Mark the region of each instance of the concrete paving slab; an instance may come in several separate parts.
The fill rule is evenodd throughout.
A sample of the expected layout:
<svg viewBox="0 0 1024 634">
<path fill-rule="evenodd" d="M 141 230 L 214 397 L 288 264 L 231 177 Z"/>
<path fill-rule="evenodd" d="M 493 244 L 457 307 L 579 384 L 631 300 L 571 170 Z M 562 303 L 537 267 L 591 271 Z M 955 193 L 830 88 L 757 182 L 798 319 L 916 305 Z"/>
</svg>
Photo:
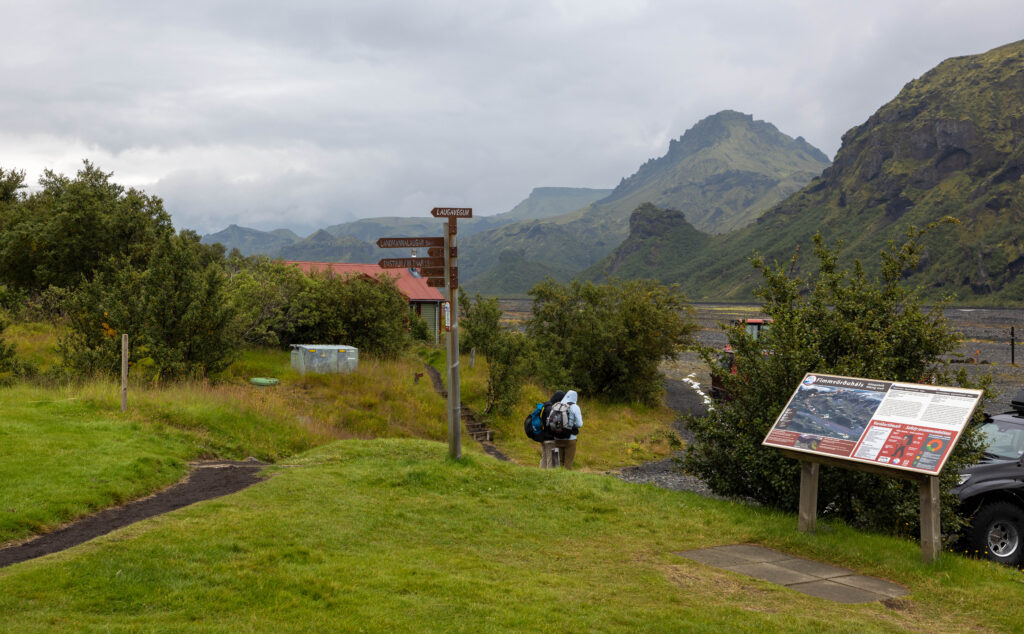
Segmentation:
<svg viewBox="0 0 1024 634">
<path fill-rule="evenodd" d="M 855 573 L 851 570 L 811 560 L 799 558 L 793 558 L 774 562 L 777 565 L 798 572 L 817 577 L 826 579 L 836 577 L 853 575 Z"/>
<path fill-rule="evenodd" d="M 857 575 L 849 575 L 833 578 L 832 580 L 838 583 L 850 586 L 884 596 L 888 598 L 900 597 L 909 594 L 909 590 L 903 586 L 884 580 L 872 577 Z"/>
<path fill-rule="evenodd" d="M 878 601 L 910 594 L 906 588 L 885 580 L 859 575 L 850 570 L 810 560 L 795 557 L 762 547 L 748 544 L 742 544 L 699 549 L 676 553 L 680 556 L 702 563 L 780 585 L 810 595 L 842 603 L 857 603 Z"/>
<path fill-rule="evenodd" d="M 817 581 L 819 578 L 791 570 L 772 563 L 761 562 L 727 567 L 726 569 L 759 579 L 782 585 L 788 586 L 793 584 Z"/>
<path fill-rule="evenodd" d="M 824 579 L 811 582 L 792 585 L 787 587 L 802 593 L 841 603 L 864 603 L 876 601 L 886 598 L 878 594 Z"/>
<path fill-rule="evenodd" d="M 720 568 L 751 563 L 746 559 L 732 555 L 714 548 L 703 549 L 674 553 L 680 556 L 686 558 L 711 566 Z"/>
<path fill-rule="evenodd" d="M 768 562 L 772 562 L 790 558 L 792 556 L 760 546 L 749 544 L 740 544 L 736 545 L 732 545 L 713 547 L 716 551 L 742 558 L 752 563 Z"/>
</svg>

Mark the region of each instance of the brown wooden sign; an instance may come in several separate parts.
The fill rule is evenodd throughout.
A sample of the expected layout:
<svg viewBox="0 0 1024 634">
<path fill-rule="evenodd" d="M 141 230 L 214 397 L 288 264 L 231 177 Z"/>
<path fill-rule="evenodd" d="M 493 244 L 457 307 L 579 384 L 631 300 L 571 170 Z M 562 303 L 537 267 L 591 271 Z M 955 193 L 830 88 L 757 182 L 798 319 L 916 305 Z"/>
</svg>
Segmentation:
<svg viewBox="0 0 1024 634">
<path fill-rule="evenodd" d="M 417 268 L 427 266 L 439 266 L 443 267 L 445 263 L 443 258 L 386 258 L 379 260 L 378 265 L 383 268 Z"/>
<path fill-rule="evenodd" d="M 428 249 L 428 257 L 444 257 L 444 251 L 443 247 L 433 247 Z M 457 257 L 457 247 L 450 247 L 450 257 Z"/>
<path fill-rule="evenodd" d="M 379 248 L 407 248 L 430 247 L 443 247 L 444 237 L 383 237 L 378 239 L 376 243 Z"/>
<path fill-rule="evenodd" d="M 433 276 L 426 278 L 428 286 L 435 287 L 445 287 L 445 279 L 443 273 L 439 276 Z M 453 269 L 450 276 L 450 288 L 454 289 L 458 287 L 458 274 L 457 269 Z"/>
<path fill-rule="evenodd" d="M 472 218 L 472 208 L 434 207 L 431 212 L 431 215 L 438 218 Z"/>
<path fill-rule="evenodd" d="M 444 267 L 443 266 L 439 267 L 419 267 L 420 274 L 424 277 L 443 277 L 445 273 L 444 272 Z"/>
</svg>

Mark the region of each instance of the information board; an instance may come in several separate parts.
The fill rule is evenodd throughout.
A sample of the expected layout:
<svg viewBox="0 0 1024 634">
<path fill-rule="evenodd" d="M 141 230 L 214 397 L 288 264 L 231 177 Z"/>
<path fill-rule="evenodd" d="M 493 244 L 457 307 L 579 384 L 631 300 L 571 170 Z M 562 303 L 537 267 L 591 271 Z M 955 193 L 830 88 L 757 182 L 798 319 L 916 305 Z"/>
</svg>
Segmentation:
<svg viewBox="0 0 1024 634">
<path fill-rule="evenodd" d="M 934 475 L 940 472 L 980 399 L 982 390 L 894 382 L 807 373 L 764 440 L 765 445 Z"/>
</svg>

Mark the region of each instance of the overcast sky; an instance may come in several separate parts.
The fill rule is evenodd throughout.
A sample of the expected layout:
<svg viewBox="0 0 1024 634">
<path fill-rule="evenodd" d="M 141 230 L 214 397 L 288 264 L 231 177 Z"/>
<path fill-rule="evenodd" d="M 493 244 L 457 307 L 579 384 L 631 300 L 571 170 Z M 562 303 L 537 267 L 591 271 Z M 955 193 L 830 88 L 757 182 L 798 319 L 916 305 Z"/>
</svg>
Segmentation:
<svg viewBox="0 0 1024 634">
<path fill-rule="evenodd" d="M 33 185 L 45 167 L 71 176 L 86 158 L 115 175 L 113 180 L 161 196 L 176 225 L 212 233 L 232 223 L 262 229 L 288 227 L 304 235 L 314 229 L 362 217 L 427 215 L 433 206 L 470 206 L 478 216 L 507 211 L 538 186 L 613 187 L 704 117 L 727 108 L 754 115 L 834 156 L 844 132 L 867 118 L 909 82 L 948 57 L 979 53 L 1024 37 L 1022 0 L 699 1 L 619 0 L 321 0 L 198 2 L 0 0 L 4 24 L 0 45 L 0 167 L 24 169 Z"/>
</svg>

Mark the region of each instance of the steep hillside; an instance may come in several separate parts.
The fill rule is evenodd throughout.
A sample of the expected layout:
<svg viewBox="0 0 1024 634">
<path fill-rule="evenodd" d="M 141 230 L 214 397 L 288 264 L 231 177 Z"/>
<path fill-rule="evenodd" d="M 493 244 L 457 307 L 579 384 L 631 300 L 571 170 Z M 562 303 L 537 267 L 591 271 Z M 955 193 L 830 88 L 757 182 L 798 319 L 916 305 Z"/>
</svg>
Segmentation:
<svg viewBox="0 0 1024 634">
<path fill-rule="evenodd" d="M 236 248 L 244 255 L 265 254 L 274 255 L 283 247 L 300 240 L 299 236 L 287 229 L 280 229 L 269 232 L 243 227 L 233 224 L 220 232 L 204 235 L 200 241 L 205 244 L 221 243 L 229 251 Z"/>
<path fill-rule="evenodd" d="M 695 227 L 709 233 L 723 231 L 752 222 L 759 214 L 818 175 L 828 164 L 827 158 L 801 138 L 792 139 L 767 123 L 734 111 L 724 111 L 700 121 L 677 140 L 672 141 L 666 156 L 648 161 L 633 175 L 622 180 L 609 196 L 570 214 L 545 220 L 517 223 L 472 236 L 462 242 L 468 274 L 475 277 L 493 267 L 499 254 L 508 250 L 519 252 L 525 259 L 579 271 L 592 265 L 613 251 L 628 236 L 630 214 L 644 202 L 683 212 Z"/>
<path fill-rule="evenodd" d="M 800 137 L 792 139 L 767 122 L 753 120 L 753 116 L 727 110 L 701 120 L 677 140 L 671 141 L 666 156 L 648 161 L 633 175 L 623 180 L 611 195 L 595 204 L 595 210 L 627 215 L 643 203 L 682 211 L 693 226 L 706 233 L 724 233 L 749 224 L 768 208 L 799 189 L 822 172 L 829 163 L 827 156 Z"/>
<path fill-rule="evenodd" d="M 572 212 L 584 207 L 611 194 L 613 190 L 609 189 L 576 188 L 560 187 L 538 187 L 533 190 L 528 198 L 518 204 L 510 211 L 494 216 L 496 220 L 500 219 L 504 223 L 526 220 L 550 218 Z"/>
<path fill-rule="evenodd" d="M 282 247 L 275 256 L 287 260 L 329 262 L 376 262 L 376 247 L 351 236 L 344 236 L 336 237 L 324 230 L 319 230 L 307 238 L 293 244 Z"/>
<path fill-rule="evenodd" d="M 682 283 L 693 298 L 748 298 L 757 280 L 746 261 L 755 250 L 770 259 L 786 260 L 799 245 L 808 254 L 811 236 L 818 230 L 830 241 L 843 240 L 847 257 L 861 257 L 870 267 L 887 240 L 900 240 L 908 225 L 922 226 L 948 215 L 959 219 L 961 224 L 939 228 L 926 240 L 926 255 L 909 281 L 923 286 L 927 296 L 936 297 L 952 293 L 963 303 L 1024 302 L 1024 162 L 1024 40 L 982 54 L 949 59 L 910 84 L 861 125 L 848 131 L 832 166 L 800 192 L 766 212 L 755 224 L 730 235 L 716 237 L 703 257 L 696 258 L 671 271 L 668 277 Z"/>
<path fill-rule="evenodd" d="M 599 280 L 613 277 L 625 279 L 648 278 L 666 280 L 663 274 L 677 269 L 688 260 L 701 254 L 709 242 L 710 236 L 694 228 L 680 211 L 661 209 L 649 203 L 645 203 L 636 209 L 630 217 L 630 233 L 626 240 L 606 258 L 581 274 L 581 278 Z"/>
</svg>

